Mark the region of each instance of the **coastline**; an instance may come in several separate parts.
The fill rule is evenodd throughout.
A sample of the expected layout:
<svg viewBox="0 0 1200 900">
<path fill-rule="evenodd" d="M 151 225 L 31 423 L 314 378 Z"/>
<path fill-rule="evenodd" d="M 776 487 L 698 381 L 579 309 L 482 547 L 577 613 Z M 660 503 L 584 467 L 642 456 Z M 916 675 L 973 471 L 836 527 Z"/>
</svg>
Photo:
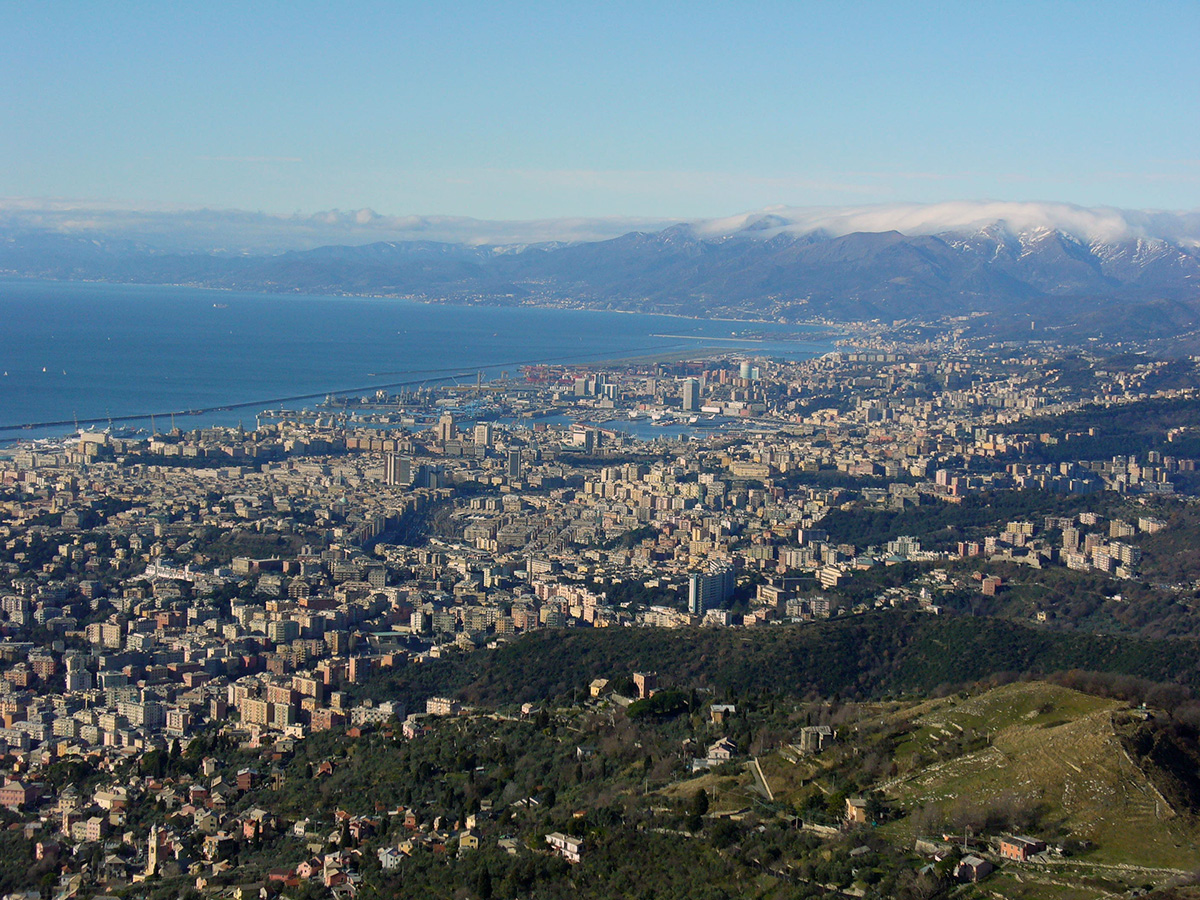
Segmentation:
<svg viewBox="0 0 1200 900">
<path fill-rule="evenodd" d="M 733 318 L 726 316 L 702 316 L 652 309 L 632 309 L 592 305 L 582 302 L 544 302 L 524 301 L 517 303 L 475 302 L 411 295 L 345 292 L 337 293 L 319 293 L 295 290 L 270 290 L 267 286 L 249 287 L 224 287 L 201 283 L 114 281 L 99 279 L 77 279 L 41 278 L 0 272 L 0 287 L 7 283 L 82 285 L 103 285 L 113 287 L 148 288 L 175 288 L 206 291 L 223 294 L 239 293 L 278 297 L 293 297 L 336 300 L 349 299 L 410 302 L 423 305 L 460 308 L 529 309 L 594 312 L 636 316 L 645 315 L 688 321 L 821 329 L 851 334 L 853 324 L 801 319 L 785 321 L 761 318 Z"/>
<path fill-rule="evenodd" d="M 438 383 L 471 376 L 475 373 L 452 370 L 415 373 L 427 376 L 400 381 L 375 383 L 370 385 L 317 391 L 289 396 L 239 402 L 201 408 L 186 409 L 8 425 L 0 423 L 0 452 L 33 440 L 67 438 L 83 426 L 143 422 L 156 419 L 188 418 L 246 409 L 256 409 L 256 414 L 275 405 L 336 395 L 361 395 L 381 389 Z M 593 367 L 638 365 L 718 358 L 733 352 L 738 348 L 709 347 L 690 351 L 682 350 L 590 360 L 585 364 Z M 22 438 L 17 432 L 34 430 L 45 431 L 69 427 L 71 431 L 35 438 Z M 552 364 L 567 358 L 559 358 L 546 361 L 517 361 L 487 367 L 492 368 Z"/>
<path fill-rule="evenodd" d="M 767 348 L 760 333 L 742 338 L 713 334 L 661 334 L 663 322 L 646 321 L 644 330 L 608 326 L 574 319 L 574 311 L 603 315 L 617 311 L 559 306 L 463 305 L 404 300 L 403 305 L 432 311 L 400 339 L 391 330 L 407 320 L 402 306 L 387 314 L 359 306 L 341 313 L 336 306 L 343 299 L 385 304 L 398 298 L 220 290 L 221 295 L 244 294 L 247 304 L 215 309 L 196 293 L 219 290 L 205 287 L 5 277 L 0 287 L 30 287 L 28 295 L 12 291 L 12 311 L 24 317 L 11 330 L 4 366 L 11 407 L 0 422 L 0 446 L 70 435 L 80 428 L 149 423 L 151 419 L 211 417 L 231 422 L 230 412 L 251 411 L 337 394 L 350 396 L 433 383 L 533 365 L 619 366 L 714 358 L 734 353 L 807 357 L 835 351 L 835 339 L 826 329 L 811 341 L 796 339 L 794 330 Z M 494 314 L 469 330 L 463 343 L 442 344 L 459 319 L 468 324 L 470 309 Z M 302 322 L 301 331 L 280 339 L 272 332 L 272 324 L 285 319 Z M 286 311 L 291 297 L 329 306 L 305 306 L 313 315 L 293 316 Z M 243 371 L 238 353 L 250 338 L 259 364 Z M 324 343 L 323 350 L 296 353 L 291 342 L 302 338 Z M 333 354 L 343 359 L 339 364 L 310 367 L 306 361 Z M 365 327 L 360 341 L 329 316 Z M 674 315 L 665 317 L 711 327 L 720 320 Z M 143 339 L 141 321 L 148 314 L 162 321 Z M 105 296 L 89 304 L 88 287 L 101 288 Z M 623 311 L 625 317 L 662 317 L 662 313 Z M 67 326 L 77 308 L 88 323 Z M 103 301 L 121 301 L 109 319 Z M 254 383 L 268 389 L 245 400 Z M 552 316 L 541 322 L 529 316 L 542 311 Z M 195 379 L 219 372 L 206 386 Z M 758 323 L 783 331 L 781 323 Z M 258 336 L 267 343 L 259 353 Z M 254 309 L 256 299 L 269 301 Z"/>
</svg>

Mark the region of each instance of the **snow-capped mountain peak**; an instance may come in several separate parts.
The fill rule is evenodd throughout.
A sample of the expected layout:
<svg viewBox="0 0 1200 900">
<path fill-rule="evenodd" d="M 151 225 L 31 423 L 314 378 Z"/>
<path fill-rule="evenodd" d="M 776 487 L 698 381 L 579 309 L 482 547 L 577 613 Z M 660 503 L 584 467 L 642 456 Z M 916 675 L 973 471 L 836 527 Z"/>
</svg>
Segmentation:
<svg viewBox="0 0 1200 900">
<path fill-rule="evenodd" d="M 1088 208 L 1066 203 L 989 201 L 956 201 L 930 204 L 896 204 L 835 208 L 771 207 L 730 217 L 693 222 L 692 227 L 698 237 L 712 239 L 732 234 L 768 238 L 783 233 L 798 235 L 820 232 L 836 237 L 858 232 L 873 233 L 895 231 L 907 236 L 930 235 L 982 235 L 999 241 L 1005 236 L 1017 237 L 1028 243 L 1053 233 L 1065 234 L 1084 245 L 1139 240 L 1162 240 L 1182 246 L 1200 246 L 1200 212 L 1176 212 L 1145 210 L 1124 210 L 1111 207 Z"/>
</svg>

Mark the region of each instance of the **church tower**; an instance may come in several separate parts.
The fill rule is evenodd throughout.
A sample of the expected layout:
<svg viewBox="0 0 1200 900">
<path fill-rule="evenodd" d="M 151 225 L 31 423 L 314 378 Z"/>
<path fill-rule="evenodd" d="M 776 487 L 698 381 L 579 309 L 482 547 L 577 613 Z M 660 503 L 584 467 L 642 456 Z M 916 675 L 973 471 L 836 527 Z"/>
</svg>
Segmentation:
<svg viewBox="0 0 1200 900">
<path fill-rule="evenodd" d="M 148 840 L 147 857 L 146 876 L 151 877 L 157 874 L 159 862 L 158 857 L 160 846 L 160 835 L 158 826 L 155 823 L 150 830 Z"/>
</svg>

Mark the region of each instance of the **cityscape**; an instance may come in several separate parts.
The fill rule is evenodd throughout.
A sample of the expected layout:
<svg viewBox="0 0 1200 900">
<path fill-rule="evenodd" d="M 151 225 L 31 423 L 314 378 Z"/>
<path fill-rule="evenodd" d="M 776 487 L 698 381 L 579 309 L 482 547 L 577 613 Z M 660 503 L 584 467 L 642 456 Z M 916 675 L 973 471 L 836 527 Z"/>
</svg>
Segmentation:
<svg viewBox="0 0 1200 900">
<path fill-rule="evenodd" d="M 0 900 L 1200 900 L 1200 158 L 1200 124 L 1188 87 L 1200 80 L 1197 3 L 814 3 L 315 3 L 94 4 L 45 0 L 0 4 L 0 654 Z"/>
<path fill-rule="evenodd" d="M 296 814 L 279 803 L 337 754 L 295 766 L 316 736 L 414 746 L 496 723 L 608 733 L 619 716 L 644 723 L 704 711 L 710 719 L 679 747 L 648 753 L 645 783 L 624 797 L 625 813 L 669 823 L 671 792 L 723 772 L 703 814 L 718 823 L 787 822 L 834 841 L 885 818 L 906 824 L 872 853 L 879 883 L 895 888 L 911 831 L 935 859 L 957 843 L 927 830 L 968 814 L 948 808 L 936 814 L 894 780 L 863 783 L 842 811 L 812 797 L 841 783 L 823 748 L 851 744 L 879 704 L 857 702 L 813 725 L 759 724 L 747 742 L 727 727 L 759 704 L 706 673 L 621 667 L 618 656 L 557 674 L 556 690 L 526 701 L 529 684 L 498 683 L 483 704 L 445 675 L 536 635 L 681 631 L 704 644 L 719 633 L 790 632 L 867 621 L 998 618 L 1055 635 L 1120 630 L 1141 638 L 1191 632 L 1197 572 L 1170 576 L 1172 530 L 1194 536 L 1200 425 L 1169 411 L 1197 409 L 1196 363 L 1084 352 L 1051 344 L 985 345 L 954 331 L 915 343 L 879 335 L 805 361 L 716 352 L 693 359 L 578 366 L 532 365 L 498 379 L 326 399 L 311 409 L 263 411 L 257 426 L 139 433 L 107 429 L 10 447 L 0 461 L 3 585 L 4 803 L 16 833 L 36 843 L 37 870 L 54 890 L 244 891 L 237 875 L 256 872 L 255 893 L 347 897 L 403 877 L 415 854 L 486 850 L 582 863 L 594 849 L 588 829 L 554 830 L 547 790 L 510 798 L 515 781 L 448 798 L 382 805 L 359 792 Z M 1113 859 L 1138 860 L 1137 848 L 1105 845 L 1106 827 L 1078 823 L 1077 796 L 1048 836 L 1021 835 L 1020 853 L 1065 866 L 1064 843 L 1098 844 Z M 1017 852 L 1002 829 L 987 834 L 985 815 L 955 865 L 977 877 Z M 1054 876 L 1117 886 L 1123 877 L 1082 859 Z M 1112 414 L 1129 410 L 1148 432 L 1112 438 Z M 1168 881 L 1187 873 L 1164 862 L 1138 871 Z M 783 689 L 798 709 L 813 701 L 802 681 Z M 1152 595 L 1177 597 L 1169 628 Z M 576 824 L 595 815 L 576 788 Z M 579 737 L 580 761 L 603 753 Z M 1179 829 L 1186 812 L 1163 798 Z"/>
</svg>

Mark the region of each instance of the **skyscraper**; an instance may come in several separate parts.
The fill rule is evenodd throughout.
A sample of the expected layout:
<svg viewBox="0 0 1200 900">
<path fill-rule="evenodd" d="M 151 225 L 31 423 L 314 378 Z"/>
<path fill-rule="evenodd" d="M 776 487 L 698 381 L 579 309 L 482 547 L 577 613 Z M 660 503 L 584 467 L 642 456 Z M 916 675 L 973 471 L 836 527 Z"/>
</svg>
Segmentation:
<svg viewBox="0 0 1200 900">
<path fill-rule="evenodd" d="M 690 412 L 699 410 L 700 406 L 700 391 L 699 382 L 693 378 L 688 378 L 683 383 L 683 402 L 682 407 L 684 411 Z"/>
<path fill-rule="evenodd" d="M 689 580 L 688 612 L 692 615 L 703 615 L 707 610 L 725 606 L 733 597 L 736 584 L 736 573 L 733 567 L 727 564 L 714 564 L 709 565 L 704 572 L 690 573 Z"/>
<path fill-rule="evenodd" d="M 385 457 L 385 484 L 396 486 L 401 485 L 406 486 L 412 483 L 412 472 L 411 459 L 397 453 L 387 453 Z"/>
</svg>

